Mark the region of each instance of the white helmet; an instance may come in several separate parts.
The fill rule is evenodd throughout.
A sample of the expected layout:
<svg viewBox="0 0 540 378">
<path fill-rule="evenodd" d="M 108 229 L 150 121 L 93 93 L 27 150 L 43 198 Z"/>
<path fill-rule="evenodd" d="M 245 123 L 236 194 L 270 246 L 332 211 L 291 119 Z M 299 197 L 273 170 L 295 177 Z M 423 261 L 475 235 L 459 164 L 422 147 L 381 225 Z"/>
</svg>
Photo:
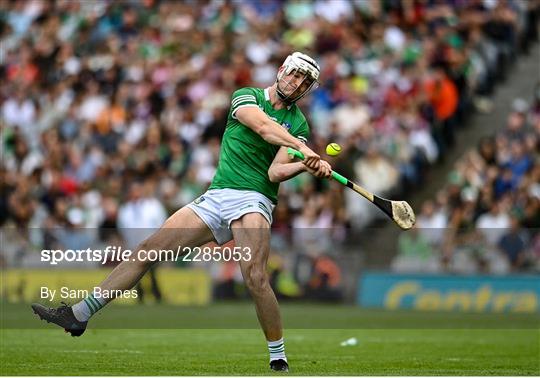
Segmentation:
<svg viewBox="0 0 540 378">
<path fill-rule="evenodd" d="M 293 54 L 288 56 L 284 62 L 277 76 L 277 93 L 281 100 L 287 103 L 294 103 L 310 92 L 315 90 L 319 84 L 320 68 L 316 61 L 307 55 L 299 52 L 294 52 Z M 304 79 L 298 86 L 297 90 L 287 96 L 279 86 L 279 81 L 285 76 L 295 72 L 296 71 L 304 74 Z M 309 84 L 304 90 L 299 93 L 296 93 L 307 79 Z M 289 85 L 289 81 L 285 85 Z"/>
</svg>

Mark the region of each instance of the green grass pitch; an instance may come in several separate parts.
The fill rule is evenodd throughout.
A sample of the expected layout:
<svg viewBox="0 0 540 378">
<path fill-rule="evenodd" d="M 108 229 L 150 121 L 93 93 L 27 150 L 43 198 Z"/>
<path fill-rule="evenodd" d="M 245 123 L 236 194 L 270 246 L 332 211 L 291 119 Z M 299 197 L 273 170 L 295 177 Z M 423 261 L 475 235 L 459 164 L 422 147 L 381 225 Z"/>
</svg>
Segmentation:
<svg viewBox="0 0 540 378">
<path fill-rule="evenodd" d="M 56 327 L 37 320 L 27 306 L 3 304 L 0 337 L 0 370 L 2 375 L 269 375 L 267 350 L 262 333 L 256 326 L 255 314 L 250 303 L 237 303 L 195 308 L 183 308 L 168 306 L 111 306 L 100 313 L 81 338 L 72 338 Z M 285 324 L 286 351 L 291 367 L 291 375 L 540 375 L 540 334 L 537 315 L 514 316 L 399 312 L 365 310 L 350 306 L 284 304 L 282 308 Z M 339 344 L 350 337 L 358 338 L 358 345 L 343 347 Z M 154 329 L 141 329 L 147 324 L 150 318 Z M 230 328 L 203 329 L 212 326 L 226 326 Z"/>
</svg>

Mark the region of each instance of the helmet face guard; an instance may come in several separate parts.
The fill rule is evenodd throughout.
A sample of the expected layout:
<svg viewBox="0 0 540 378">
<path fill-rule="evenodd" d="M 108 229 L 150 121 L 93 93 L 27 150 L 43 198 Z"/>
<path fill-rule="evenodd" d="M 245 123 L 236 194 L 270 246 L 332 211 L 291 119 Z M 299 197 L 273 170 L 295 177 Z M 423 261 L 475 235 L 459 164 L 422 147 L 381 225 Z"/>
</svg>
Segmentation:
<svg viewBox="0 0 540 378">
<path fill-rule="evenodd" d="M 279 71 L 277 77 L 277 93 L 280 99 L 287 104 L 291 104 L 299 100 L 306 95 L 318 88 L 319 84 L 320 67 L 313 59 L 306 55 L 298 52 L 295 52 L 286 59 Z M 303 78 L 297 86 L 291 83 L 293 77 L 297 77 L 302 74 Z M 284 78 L 289 75 L 289 79 Z"/>
</svg>

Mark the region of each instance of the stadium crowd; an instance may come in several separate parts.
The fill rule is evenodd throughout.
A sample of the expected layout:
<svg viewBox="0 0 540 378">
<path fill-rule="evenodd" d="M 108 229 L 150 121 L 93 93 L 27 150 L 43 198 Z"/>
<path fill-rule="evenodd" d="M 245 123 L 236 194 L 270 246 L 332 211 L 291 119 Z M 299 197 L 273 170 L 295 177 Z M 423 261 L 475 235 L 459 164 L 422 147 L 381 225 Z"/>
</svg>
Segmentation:
<svg viewBox="0 0 540 378">
<path fill-rule="evenodd" d="M 434 272 L 449 271 L 459 273 L 494 273 L 501 274 L 519 271 L 540 272 L 540 159 L 540 81 L 536 87 L 535 98 L 530 108 L 525 100 L 516 99 L 513 104 L 513 110 L 508 116 L 506 126 L 502 131 L 480 140 L 476 149 L 469 150 L 457 163 L 449 174 L 447 186 L 440 191 L 434 199 L 425 202 L 417 219 L 416 229 L 411 233 L 403 233 L 398 240 L 398 254 L 393 262 L 394 270 L 404 272 Z"/>
<path fill-rule="evenodd" d="M 0 8 L 1 141 L 2 145 L 0 224 L 18 229 L 24 242 L 40 247 L 54 241 L 63 245 L 80 243 L 74 236 L 80 228 L 97 230 L 90 238 L 101 241 L 118 237 L 112 230 L 133 227 L 139 213 L 156 215 L 138 226 L 151 228 L 163 218 L 204 192 L 214 174 L 232 92 L 242 86 L 268 86 L 274 82 L 278 66 L 291 51 L 300 50 L 312 55 L 322 66 L 322 86 L 301 104 L 312 128 L 311 142 L 321 153 L 328 142 L 342 143 L 344 152 L 329 162 L 369 189 L 385 196 L 400 188 L 422 185 L 425 171 L 444 158 L 471 111 L 489 111 L 494 85 L 504 80 L 517 55 L 528 52 L 532 42 L 538 40 L 537 27 L 540 2 L 516 0 L 380 1 L 349 0 L 159 1 L 74 1 L 8 0 Z M 275 216 L 273 246 L 277 248 L 292 240 L 312 252 L 322 255 L 333 240 L 345 240 L 347 230 L 365 227 L 378 212 L 365 201 L 350 200 L 351 193 L 337 186 L 301 175 L 283 184 Z M 479 177 L 472 183 L 485 210 L 489 194 L 505 210 L 509 205 L 504 194 L 520 182 L 538 179 L 538 170 L 507 162 L 506 148 L 511 156 L 529 156 L 532 138 L 520 145 L 504 136 L 482 142 L 483 153 L 491 148 L 506 156 L 488 164 L 472 154 L 467 158 L 483 167 L 492 164 L 492 179 L 497 181 L 495 193 L 486 193 Z M 471 222 L 467 201 L 448 208 L 447 223 L 461 229 Z M 467 163 L 461 163 L 454 175 L 462 186 L 472 174 Z M 28 245 L 21 246 L 16 254 L 3 251 L 5 260 L 24 262 Z M 454 188 L 437 198 L 436 210 L 455 199 Z M 514 169 L 520 170 L 521 180 L 506 179 Z M 509 169 L 496 171 L 498 163 L 511 164 Z M 41 232 L 65 227 L 69 232 Z M 420 219 L 430 211 L 427 203 Z M 314 233 L 298 230 L 317 229 Z"/>
</svg>

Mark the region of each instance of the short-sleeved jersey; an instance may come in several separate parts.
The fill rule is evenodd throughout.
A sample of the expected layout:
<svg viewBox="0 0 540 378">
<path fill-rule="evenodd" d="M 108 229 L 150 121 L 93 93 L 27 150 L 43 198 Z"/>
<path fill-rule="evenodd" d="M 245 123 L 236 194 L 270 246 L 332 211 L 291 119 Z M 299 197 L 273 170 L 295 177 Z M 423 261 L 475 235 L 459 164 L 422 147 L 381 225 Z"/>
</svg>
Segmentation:
<svg viewBox="0 0 540 378">
<path fill-rule="evenodd" d="M 268 89 L 246 87 L 238 90 L 233 93 L 225 131 L 222 142 L 218 167 L 214 178 L 209 189 L 220 189 L 225 188 L 256 191 L 268 197 L 273 203 L 277 203 L 277 196 L 279 183 L 271 183 L 268 174 L 268 170 L 280 146 L 273 145 L 267 142 L 258 134 L 238 121 L 235 114 L 240 108 L 250 106 L 257 106 L 267 114 L 269 118 L 275 121 L 287 130 L 291 134 L 305 143 L 309 135 L 309 128 L 305 117 L 295 103 L 288 108 L 276 110 L 271 106 Z"/>
</svg>

